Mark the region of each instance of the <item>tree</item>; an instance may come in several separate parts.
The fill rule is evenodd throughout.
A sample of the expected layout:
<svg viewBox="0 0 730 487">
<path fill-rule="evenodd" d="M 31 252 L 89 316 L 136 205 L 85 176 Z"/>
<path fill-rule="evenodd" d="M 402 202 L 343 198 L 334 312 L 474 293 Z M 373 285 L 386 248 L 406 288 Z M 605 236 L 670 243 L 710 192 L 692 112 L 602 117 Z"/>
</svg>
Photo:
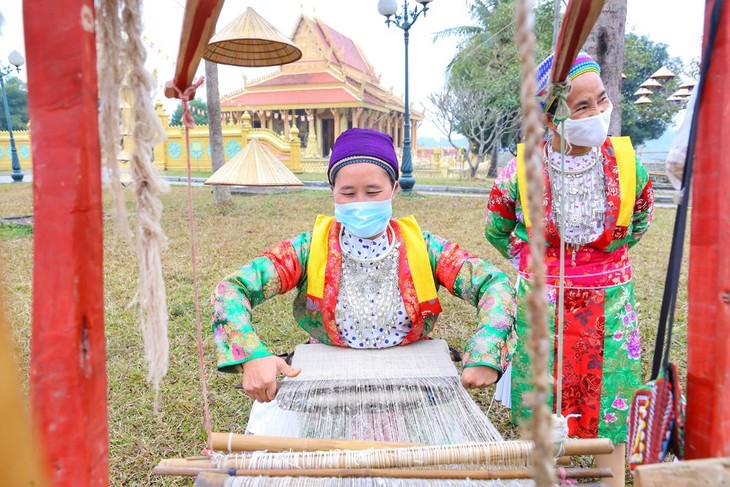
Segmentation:
<svg viewBox="0 0 730 487">
<path fill-rule="evenodd" d="M 11 121 L 13 130 L 26 130 L 28 126 L 27 99 L 27 91 L 26 84 L 20 79 L 16 77 L 8 77 L 3 80 L 5 87 L 9 110 L 11 115 Z M 8 131 L 6 117 L 3 106 L 0 118 L 0 131 Z"/>
<path fill-rule="evenodd" d="M 220 101 L 218 82 L 218 67 L 216 63 L 206 60 L 205 59 L 206 95 L 208 102 L 207 106 L 209 137 L 210 141 L 212 169 L 214 172 L 224 165 L 223 142 L 221 122 Z M 230 201 L 231 196 L 230 189 L 226 186 L 215 185 L 213 188 L 213 198 L 216 203 L 221 204 Z"/>
<path fill-rule="evenodd" d="M 474 160 L 469 159 L 473 176 L 486 155 L 491 155 L 489 176 L 495 176 L 497 171 L 497 156 L 503 145 L 510 145 L 519 135 L 519 114 L 520 110 L 519 89 L 519 57 L 514 38 L 514 0 L 474 0 L 470 5 L 470 12 L 475 25 L 458 27 L 437 33 L 436 39 L 446 36 L 458 36 L 461 40 L 457 54 L 449 65 L 447 87 L 443 93 L 434 95 L 434 100 L 438 98 L 445 102 L 454 97 L 449 103 L 434 103 L 438 111 L 450 106 L 455 113 L 439 115 L 441 121 L 454 120 L 453 129 L 468 139 L 470 152 Z M 535 31 L 538 42 L 538 56 L 545 56 L 550 48 L 553 4 L 549 1 L 543 1 L 537 6 Z"/>
<path fill-rule="evenodd" d="M 206 102 L 197 99 L 193 99 L 188 103 L 196 125 L 207 125 L 208 123 L 207 107 Z M 182 105 L 179 104 L 170 119 L 170 126 L 182 126 Z"/>
<path fill-rule="evenodd" d="M 627 7 L 627 0 L 607 0 L 595 25 L 585 43 L 583 49 L 596 60 L 601 67 L 601 78 L 604 84 L 609 99 L 613 101 L 613 109 L 609 129 L 609 134 L 620 135 L 622 126 L 621 121 L 622 106 L 621 93 L 622 70 L 624 57 L 624 42 Z"/>
<path fill-rule="evenodd" d="M 676 74 L 684 73 L 685 69 L 679 58 L 669 56 L 666 45 L 654 42 L 646 36 L 640 36 L 630 32 L 625 37 L 624 73 L 626 77 L 622 84 L 621 97 L 623 106 L 622 123 L 622 134 L 630 136 L 634 145 L 640 145 L 646 141 L 658 138 L 663 134 L 670 124 L 675 113 L 684 106 L 666 100 L 677 88 L 680 82 L 677 78 L 664 82 L 664 86 L 649 96 L 653 103 L 645 105 L 637 105 L 633 103 L 635 99 L 634 93 L 639 89 L 639 85 L 649 78 L 655 71 L 664 66 Z"/>
</svg>

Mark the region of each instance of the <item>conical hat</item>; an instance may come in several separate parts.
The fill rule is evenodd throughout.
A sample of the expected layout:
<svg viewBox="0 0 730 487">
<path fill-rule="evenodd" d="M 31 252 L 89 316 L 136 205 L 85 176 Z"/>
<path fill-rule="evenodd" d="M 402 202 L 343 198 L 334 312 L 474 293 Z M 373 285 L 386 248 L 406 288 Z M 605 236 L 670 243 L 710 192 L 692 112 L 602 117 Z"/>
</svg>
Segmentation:
<svg viewBox="0 0 730 487">
<path fill-rule="evenodd" d="M 209 185 L 271 186 L 303 186 L 302 182 L 260 142 L 255 138 L 251 138 L 243 149 L 212 175 L 204 184 Z"/>
<path fill-rule="evenodd" d="M 246 11 L 230 23 L 222 30 L 213 36 L 203 57 L 208 60 L 216 63 L 248 67 L 263 67 L 287 64 L 298 60 L 303 56 L 301 51 L 298 47 L 249 6 Z"/>
</svg>

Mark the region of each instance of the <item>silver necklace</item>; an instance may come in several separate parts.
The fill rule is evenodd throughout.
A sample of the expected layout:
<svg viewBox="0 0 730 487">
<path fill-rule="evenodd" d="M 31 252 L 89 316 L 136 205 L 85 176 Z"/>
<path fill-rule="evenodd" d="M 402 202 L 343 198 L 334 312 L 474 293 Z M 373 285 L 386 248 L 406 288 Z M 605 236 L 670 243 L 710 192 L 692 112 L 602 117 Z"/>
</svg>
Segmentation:
<svg viewBox="0 0 730 487">
<path fill-rule="evenodd" d="M 392 236 L 390 244 L 382 255 L 374 259 L 363 259 L 350 254 L 342 244 L 342 231 L 340 235 L 340 245 L 342 249 L 342 271 L 340 291 L 341 305 L 336 308 L 336 321 L 340 323 L 352 322 L 352 330 L 361 343 L 367 348 L 380 345 L 389 337 L 397 322 L 397 311 L 401 303 L 398 275 L 398 244 L 389 225 L 388 230 Z"/>
<path fill-rule="evenodd" d="M 552 161 L 548 148 L 550 141 L 545 146 L 544 155 L 548 170 L 550 180 L 553 203 L 552 212 L 556 225 L 568 244 L 575 246 L 582 246 L 592 241 L 597 226 L 603 223 L 605 217 L 606 197 L 603 164 L 603 156 L 599 149 L 592 149 L 590 153 L 593 160 L 583 168 L 561 171 L 559 166 Z M 567 214 L 561 215 L 564 207 Z M 562 204 L 565 197 L 565 206 Z M 563 229 L 563 220 L 565 225 Z"/>
</svg>

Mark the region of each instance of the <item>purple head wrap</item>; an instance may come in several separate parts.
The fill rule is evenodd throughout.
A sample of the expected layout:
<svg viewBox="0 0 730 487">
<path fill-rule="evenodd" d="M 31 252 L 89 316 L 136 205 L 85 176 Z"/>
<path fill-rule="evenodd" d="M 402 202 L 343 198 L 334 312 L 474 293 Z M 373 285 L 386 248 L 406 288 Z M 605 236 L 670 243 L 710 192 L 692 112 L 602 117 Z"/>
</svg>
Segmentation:
<svg viewBox="0 0 730 487">
<path fill-rule="evenodd" d="M 399 176 L 398 162 L 392 138 L 388 135 L 374 130 L 359 128 L 353 128 L 342 133 L 335 142 L 331 154 L 328 169 L 328 182 L 333 185 L 337 171 L 347 165 L 355 163 L 366 162 L 374 164 L 384 169 L 389 175 L 392 181 L 397 181 Z"/>
</svg>

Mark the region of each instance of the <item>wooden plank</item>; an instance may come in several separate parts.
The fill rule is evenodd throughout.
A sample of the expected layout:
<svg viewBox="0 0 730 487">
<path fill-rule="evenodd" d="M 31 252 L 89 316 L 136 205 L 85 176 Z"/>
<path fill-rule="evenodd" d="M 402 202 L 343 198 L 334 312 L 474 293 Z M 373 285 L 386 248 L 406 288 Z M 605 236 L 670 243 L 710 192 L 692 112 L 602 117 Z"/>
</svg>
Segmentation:
<svg viewBox="0 0 730 487">
<path fill-rule="evenodd" d="M 634 487 L 711 487 L 730 484 L 730 458 L 724 458 L 708 459 L 646 465 L 637 467 L 634 474 Z"/>
<path fill-rule="evenodd" d="M 704 91 L 699 116 L 693 183 L 688 298 L 689 307 L 688 334 L 686 454 L 688 459 L 730 456 L 730 336 L 727 332 L 730 327 L 730 254 L 727 250 L 730 240 L 730 192 L 726 189 L 730 176 L 730 111 L 730 6 L 726 1 L 722 10 L 720 26 L 714 46 L 709 72 L 705 78 Z M 705 13 L 709 16 L 715 1 L 707 0 Z M 706 16 L 705 39 L 706 43 L 708 20 Z"/>
<path fill-rule="evenodd" d="M 224 2 L 223 0 L 187 0 L 185 10 L 174 76 L 172 82 L 182 91 L 192 84 L 203 55 L 210 39 L 214 33 L 219 14 Z M 165 97 L 171 98 L 178 97 L 172 85 L 165 85 Z"/>
<path fill-rule="evenodd" d="M 226 474 L 207 472 L 202 472 L 196 476 L 193 486 L 196 487 L 223 487 L 226 481 L 230 476 Z"/>
<path fill-rule="evenodd" d="M 97 114 L 97 87 L 94 4 L 93 0 L 37 0 L 22 2 L 28 74 L 28 112 L 33 124 L 32 144 L 34 205 L 33 301 L 31 355 L 31 398 L 33 413 L 45 449 L 50 481 L 55 486 L 106 486 L 108 482 L 108 449 L 104 320 L 101 177 Z"/>
</svg>

